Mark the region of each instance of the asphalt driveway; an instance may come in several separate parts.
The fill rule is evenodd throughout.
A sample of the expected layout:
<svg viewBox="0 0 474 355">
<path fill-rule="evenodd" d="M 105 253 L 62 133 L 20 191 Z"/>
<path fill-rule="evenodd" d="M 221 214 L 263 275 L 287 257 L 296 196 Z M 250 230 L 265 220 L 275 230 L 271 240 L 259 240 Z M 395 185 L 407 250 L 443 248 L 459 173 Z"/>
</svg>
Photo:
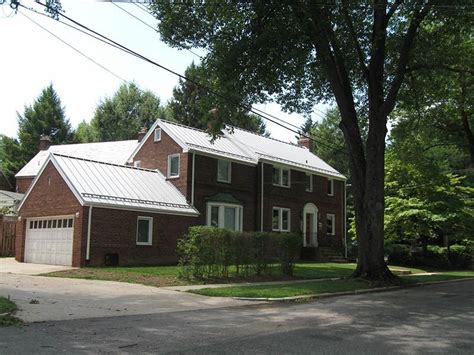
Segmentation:
<svg viewBox="0 0 474 355">
<path fill-rule="evenodd" d="M 166 289 L 158 288 L 136 284 L 106 281 L 72 279 L 26 275 L 26 269 L 47 272 L 50 266 L 45 266 L 34 264 L 17 265 L 9 268 L 1 268 L 5 265 L 0 258 L 0 296 L 9 297 L 17 304 L 20 310 L 15 314 L 26 322 L 33 322 L 55 320 L 64 320 L 144 314 L 149 314 L 245 305 L 255 303 L 224 298 L 212 298 Z"/>
</svg>

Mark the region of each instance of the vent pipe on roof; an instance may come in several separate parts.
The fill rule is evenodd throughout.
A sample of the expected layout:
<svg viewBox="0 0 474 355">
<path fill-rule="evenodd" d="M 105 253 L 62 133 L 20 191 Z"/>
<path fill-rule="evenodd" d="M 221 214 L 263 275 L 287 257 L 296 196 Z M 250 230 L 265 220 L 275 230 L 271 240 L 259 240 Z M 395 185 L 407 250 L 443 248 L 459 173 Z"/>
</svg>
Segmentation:
<svg viewBox="0 0 474 355">
<path fill-rule="evenodd" d="M 138 133 L 137 138 L 138 142 L 141 142 L 147 133 L 147 129 L 146 127 L 142 127 Z"/>
<path fill-rule="evenodd" d="M 43 134 L 40 136 L 39 145 L 39 151 L 48 150 L 52 143 L 51 137 L 48 135 Z"/>
<path fill-rule="evenodd" d="M 300 136 L 297 142 L 298 146 L 303 147 L 311 151 L 312 151 L 312 142 L 310 138 L 302 136 Z"/>
</svg>

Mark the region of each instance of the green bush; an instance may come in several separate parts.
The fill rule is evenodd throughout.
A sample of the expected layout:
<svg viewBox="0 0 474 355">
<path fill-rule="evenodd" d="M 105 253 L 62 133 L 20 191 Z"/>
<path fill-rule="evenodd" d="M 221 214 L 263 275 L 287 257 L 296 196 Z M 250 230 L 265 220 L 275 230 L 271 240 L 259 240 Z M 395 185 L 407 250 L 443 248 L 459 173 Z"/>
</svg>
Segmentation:
<svg viewBox="0 0 474 355">
<path fill-rule="evenodd" d="M 386 251 L 388 255 L 388 261 L 390 264 L 394 264 L 405 265 L 410 264 L 411 258 L 410 247 L 409 245 L 399 244 L 391 244 L 386 247 Z"/>
<path fill-rule="evenodd" d="M 229 278 L 230 266 L 235 266 L 235 272 L 237 276 L 265 275 L 271 272 L 275 264 L 279 265 L 281 273 L 288 275 L 292 275 L 295 263 L 301 247 L 301 239 L 298 235 L 287 233 L 267 233 L 251 232 L 239 233 L 208 226 L 196 226 L 190 228 L 187 235 L 178 242 L 179 263 L 181 267 L 180 275 L 184 278 Z"/>
<path fill-rule="evenodd" d="M 451 245 L 448 252 L 448 257 L 450 264 L 452 268 L 465 269 L 471 267 L 473 262 L 473 250 L 470 246 L 460 245 Z"/>
</svg>

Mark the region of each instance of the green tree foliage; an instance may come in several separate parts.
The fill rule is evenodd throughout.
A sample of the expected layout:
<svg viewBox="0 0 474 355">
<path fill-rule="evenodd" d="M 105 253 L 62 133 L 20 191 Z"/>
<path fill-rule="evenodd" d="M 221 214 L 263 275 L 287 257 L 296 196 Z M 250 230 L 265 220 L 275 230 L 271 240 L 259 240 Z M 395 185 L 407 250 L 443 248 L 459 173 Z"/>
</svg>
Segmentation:
<svg viewBox="0 0 474 355">
<path fill-rule="evenodd" d="M 21 149 L 20 144 L 16 139 L 5 136 L 1 136 L 1 169 L 5 176 L 9 181 L 12 186 L 15 186 L 15 180 L 14 176 L 22 167 L 26 162 L 22 157 L 25 155 Z"/>
<path fill-rule="evenodd" d="M 420 2 L 386 1 L 378 0 L 370 3 L 303 1 L 286 2 L 276 1 L 260 1 L 256 2 L 238 1 L 229 6 L 206 2 L 187 5 L 171 2 L 153 2 L 150 7 L 159 22 L 159 29 L 164 39 L 172 46 L 202 47 L 208 50 L 206 61 L 209 67 L 215 68 L 216 76 L 228 92 L 239 92 L 242 96 L 242 101 L 254 103 L 275 100 L 287 110 L 310 113 L 315 103 L 322 101 L 336 101 L 341 117 L 340 124 L 348 150 L 353 185 L 357 235 L 359 243 L 358 265 L 355 275 L 372 279 L 391 280 L 392 276 L 383 259 L 384 179 L 385 143 L 388 117 L 393 111 L 410 62 L 410 55 L 416 48 L 416 37 L 426 28 L 420 27 L 425 19 L 447 24 L 450 17 L 460 21 L 461 13 L 470 16 L 469 8 L 464 13 L 461 5 L 468 5 L 470 1 L 456 1 L 457 12 L 439 5 L 438 1 Z M 364 119 L 368 130 L 365 140 L 359 124 Z"/>
<path fill-rule="evenodd" d="M 100 141 L 111 141 L 136 139 L 139 130 L 143 127 L 149 128 L 156 120 L 164 115 L 164 110 L 160 103 L 159 98 L 155 96 L 152 92 L 143 90 L 133 83 L 121 85 L 114 95 L 110 98 L 105 98 L 98 106 L 89 127 L 86 123 L 81 123 L 77 138 L 83 141 L 95 140 Z"/>
<path fill-rule="evenodd" d="M 65 117 L 65 113 L 59 97 L 51 84 L 41 91 L 41 93 L 32 105 L 26 106 L 23 115 L 18 114 L 18 137 L 22 154 L 22 158 L 25 162 L 30 160 L 39 150 L 38 146 L 41 135 L 50 135 L 53 144 L 59 144 L 68 143 L 72 141 L 73 136 L 69 120 Z M 16 157 L 10 157 L 15 159 Z"/>
<path fill-rule="evenodd" d="M 208 129 L 208 123 L 215 121 L 215 114 L 209 112 L 217 107 L 218 113 L 227 124 L 253 131 L 261 134 L 265 134 L 265 125 L 259 117 L 237 107 L 233 106 L 227 102 L 223 102 L 217 97 L 202 87 L 190 81 L 180 79 L 178 85 L 173 90 L 173 97 L 169 104 L 169 112 L 172 120 L 190 126 L 201 129 Z M 213 90 L 227 96 L 235 97 L 235 94 L 224 93 L 224 89 L 220 87 L 218 79 L 213 78 L 212 70 L 203 64 L 197 65 L 193 63 L 185 70 L 185 76 L 196 82 L 200 83 Z M 240 103 L 240 99 L 234 98 L 235 102 Z"/>
<path fill-rule="evenodd" d="M 81 143 L 98 142 L 99 140 L 99 135 L 92 125 L 84 120 L 78 125 L 78 126 L 74 133 L 75 142 L 76 141 Z"/>
</svg>

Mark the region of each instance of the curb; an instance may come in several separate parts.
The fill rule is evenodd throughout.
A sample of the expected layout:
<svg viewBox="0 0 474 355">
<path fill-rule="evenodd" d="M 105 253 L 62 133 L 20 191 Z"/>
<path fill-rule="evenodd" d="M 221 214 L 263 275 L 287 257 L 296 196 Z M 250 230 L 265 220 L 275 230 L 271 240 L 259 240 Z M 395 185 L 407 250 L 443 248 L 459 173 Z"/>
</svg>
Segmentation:
<svg viewBox="0 0 474 355">
<path fill-rule="evenodd" d="M 363 294 L 372 293 L 386 292 L 410 288 L 426 286 L 431 285 L 453 283 L 467 281 L 474 281 L 474 276 L 469 278 L 457 279 L 451 280 L 433 281 L 421 283 L 416 283 L 411 285 L 397 286 L 380 287 L 368 289 L 364 289 L 351 291 L 347 291 L 332 293 L 328 293 L 314 294 L 298 296 L 285 297 L 277 298 L 267 298 L 261 297 L 257 298 L 247 297 L 233 297 L 233 299 L 240 300 L 248 301 L 252 301 L 283 302 L 292 302 L 305 301 L 322 298 L 328 298 L 342 296 Z"/>
</svg>

